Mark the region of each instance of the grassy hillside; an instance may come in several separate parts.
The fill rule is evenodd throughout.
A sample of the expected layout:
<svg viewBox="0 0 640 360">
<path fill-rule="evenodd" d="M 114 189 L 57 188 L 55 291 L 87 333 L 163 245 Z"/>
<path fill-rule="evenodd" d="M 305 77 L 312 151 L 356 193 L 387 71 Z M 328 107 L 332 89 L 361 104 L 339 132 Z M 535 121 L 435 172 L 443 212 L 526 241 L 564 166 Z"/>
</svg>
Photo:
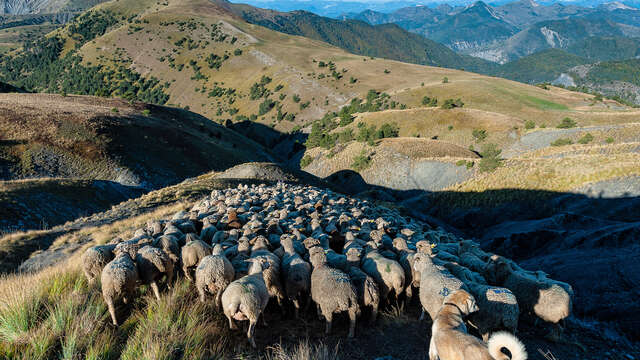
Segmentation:
<svg viewBox="0 0 640 360">
<path fill-rule="evenodd" d="M 346 50 L 355 54 L 384 58 L 419 64 L 463 69 L 479 72 L 485 72 L 494 67 L 492 63 L 476 58 L 460 55 L 443 45 L 416 34 L 407 32 L 397 25 L 393 24 L 388 24 L 373 26 L 357 20 L 337 20 L 319 16 L 309 12 L 297 11 L 286 13 L 235 4 L 224 4 L 233 12 L 247 21 L 258 25 L 289 34 L 302 36 L 323 41 Z"/>
<path fill-rule="evenodd" d="M 497 75 L 518 81 L 529 83 L 538 83 L 552 81 L 562 74 L 567 72 L 572 67 L 589 63 L 590 61 L 577 55 L 572 54 L 560 49 L 549 49 L 531 55 L 525 56 L 517 60 L 504 64 L 499 71 Z"/>
<path fill-rule="evenodd" d="M 124 184 L 149 188 L 163 187 L 210 170 L 221 170 L 242 162 L 269 159 L 268 152 L 258 145 L 238 134 L 193 113 L 187 111 L 138 103 L 131 104 L 121 100 L 111 100 L 81 96 L 66 96 L 38 94 L 0 94 L 0 175 L 2 180 L 39 177 L 57 177 L 110 180 Z"/>
</svg>

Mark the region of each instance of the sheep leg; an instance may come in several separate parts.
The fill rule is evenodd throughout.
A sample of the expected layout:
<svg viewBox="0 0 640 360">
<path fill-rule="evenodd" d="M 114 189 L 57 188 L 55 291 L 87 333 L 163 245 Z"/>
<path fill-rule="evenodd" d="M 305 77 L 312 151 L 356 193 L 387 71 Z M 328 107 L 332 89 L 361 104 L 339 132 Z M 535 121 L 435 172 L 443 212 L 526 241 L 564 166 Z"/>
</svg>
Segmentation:
<svg viewBox="0 0 640 360">
<path fill-rule="evenodd" d="M 331 312 L 327 312 L 326 316 L 325 314 L 326 323 L 326 327 L 325 334 L 328 335 L 330 334 L 332 325 L 332 319 L 333 313 Z"/>
<path fill-rule="evenodd" d="M 216 305 L 218 308 L 222 308 L 221 298 L 224 290 L 220 289 L 217 291 L 216 298 Z"/>
<path fill-rule="evenodd" d="M 424 319 L 425 313 L 424 309 L 423 309 L 419 318 L 419 321 L 423 321 Z"/>
<path fill-rule="evenodd" d="M 439 360 L 439 357 L 436 346 L 435 347 L 434 334 L 432 332 L 429 347 L 429 360 Z"/>
<path fill-rule="evenodd" d="M 294 313 L 295 319 L 298 319 L 299 317 L 299 313 L 300 303 L 298 299 L 296 298 L 295 297 L 292 301 L 294 306 Z"/>
<path fill-rule="evenodd" d="M 236 330 L 237 328 L 237 326 L 234 321 L 232 317 L 228 315 L 227 316 L 229 322 L 229 326 L 231 330 Z"/>
<path fill-rule="evenodd" d="M 193 280 L 190 274 L 189 269 L 187 266 L 183 266 L 183 271 L 185 275 L 189 281 L 193 281 Z"/>
<path fill-rule="evenodd" d="M 322 320 L 324 318 L 321 310 L 319 305 L 317 303 L 316 306 L 317 313 L 319 320 Z"/>
<path fill-rule="evenodd" d="M 487 331 L 488 332 L 484 332 L 480 335 L 482 335 L 482 338 L 485 343 L 487 343 L 490 337 L 490 333 Z"/>
<path fill-rule="evenodd" d="M 112 322 L 114 326 L 118 326 L 118 324 L 115 309 L 114 304 L 112 299 L 105 299 L 105 301 L 107 304 L 108 309 L 112 319 Z"/>
<path fill-rule="evenodd" d="M 248 339 L 252 347 L 255 349 L 256 347 L 254 336 L 255 331 L 256 321 L 255 320 L 251 320 L 249 324 L 249 326 L 247 334 Z"/>
<path fill-rule="evenodd" d="M 166 280 L 167 288 L 170 289 L 172 288 L 172 286 L 174 275 L 174 271 L 171 271 L 166 274 Z"/>
<path fill-rule="evenodd" d="M 412 287 L 410 284 L 405 290 L 406 295 L 405 304 L 408 305 L 411 303 L 412 297 Z"/>
<path fill-rule="evenodd" d="M 160 300 L 160 295 L 158 286 L 156 282 L 154 281 L 153 280 L 150 284 L 151 287 L 155 296 L 158 301 Z"/>
<path fill-rule="evenodd" d="M 197 288 L 199 295 L 200 300 L 203 304 L 205 302 L 206 298 L 204 286 L 197 286 Z"/>
<path fill-rule="evenodd" d="M 378 306 L 374 305 L 372 307 L 370 322 L 373 323 L 376 321 L 377 317 L 378 310 Z"/>
<path fill-rule="evenodd" d="M 350 323 L 349 331 L 348 336 L 349 338 L 353 338 L 354 336 L 355 329 L 356 323 L 357 309 L 355 308 L 351 308 L 348 313 L 349 313 Z"/>
</svg>

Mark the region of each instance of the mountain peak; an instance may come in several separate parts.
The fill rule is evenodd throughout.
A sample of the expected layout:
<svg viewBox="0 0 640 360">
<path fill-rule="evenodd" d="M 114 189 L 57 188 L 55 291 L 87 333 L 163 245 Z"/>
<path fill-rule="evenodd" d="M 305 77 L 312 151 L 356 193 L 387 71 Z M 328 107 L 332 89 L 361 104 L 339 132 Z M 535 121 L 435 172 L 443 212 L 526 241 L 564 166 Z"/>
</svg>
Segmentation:
<svg viewBox="0 0 640 360">
<path fill-rule="evenodd" d="M 639 10 L 635 8 L 618 1 L 613 1 L 615 2 L 610 2 L 602 4 L 601 6 L 610 11 L 617 10 Z"/>
</svg>

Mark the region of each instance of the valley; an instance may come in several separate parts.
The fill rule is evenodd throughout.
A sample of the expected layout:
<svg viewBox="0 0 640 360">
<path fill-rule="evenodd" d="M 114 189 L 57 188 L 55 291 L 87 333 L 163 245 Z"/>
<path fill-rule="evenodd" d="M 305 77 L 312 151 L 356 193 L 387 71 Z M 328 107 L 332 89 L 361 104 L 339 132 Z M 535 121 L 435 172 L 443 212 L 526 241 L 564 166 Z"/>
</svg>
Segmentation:
<svg viewBox="0 0 640 360">
<path fill-rule="evenodd" d="M 603 359 L 602 354 L 615 348 L 623 359 L 640 357 L 636 259 L 640 254 L 635 240 L 640 232 L 640 111 L 636 106 L 637 39 L 603 32 L 553 48 L 541 46 L 502 65 L 478 57 L 474 51 L 506 50 L 531 22 L 566 23 L 565 15 L 585 15 L 593 25 L 596 12 L 569 5 L 550 5 L 529 18 L 519 16 L 522 6 L 536 7 L 532 2 L 493 7 L 478 3 L 463 10 L 447 6 L 399 11 L 383 16 L 372 11 L 363 14 L 372 25 L 354 20 L 335 20 L 300 11 L 285 13 L 219 0 L 114 0 L 98 4 L 63 24 L 13 27 L 0 30 L 0 43 L 6 45 L 0 60 L 0 278 L 0 340 L 0 358 L 106 358 L 272 358 L 367 359 L 388 356 L 403 360 L 428 355 L 428 341 L 405 333 L 428 334 L 431 322 L 418 322 L 420 299 L 385 307 L 376 326 L 357 325 L 358 338 L 343 340 L 344 319 L 335 320 L 338 333 L 322 337 L 323 323 L 304 313 L 303 320 L 279 319 L 275 298 L 268 307 L 269 328 L 257 328 L 259 351 L 250 350 L 243 333 L 229 330 L 224 316 L 211 303 L 199 304 L 192 286 L 181 276 L 172 291 L 164 290 L 160 300 L 144 294 L 123 309 L 131 316 L 115 328 L 101 298 L 80 271 L 81 256 L 88 248 L 149 231 L 151 222 L 192 222 L 197 234 L 204 218 L 212 215 L 226 233 L 232 207 L 249 233 L 249 213 L 266 215 L 228 195 L 224 211 L 213 195 L 258 192 L 255 184 L 284 190 L 272 200 L 291 212 L 280 220 L 286 234 L 298 213 L 294 192 L 318 207 L 311 193 L 327 193 L 326 207 L 343 211 L 343 201 L 365 201 L 364 210 L 406 220 L 437 247 L 460 246 L 462 239 L 474 240 L 484 251 L 508 257 L 527 269 L 572 285 L 573 310 L 565 325 L 563 342 L 545 337 L 548 324 L 539 328 L 524 321 L 518 333 L 533 359 L 546 350 L 560 359 Z M 499 42 L 463 39 L 444 45 L 405 30 L 426 14 L 437 20 L 440 41 L 457 29 L 460 36 L 495 37 Z M 341 215 L 351 216 L 349 211 L 322 213 L 321 231 Z M 481 32 L 473 21 L 488 14 L 496 20 Z M 185 318 L 187 313 L 212 315 L 199 324 Z M 619 29 L 629 9 L 613 9 Z M 563 74 L 571 78 L 571 85 L 553 82 Z M 385 241 L 386 257 L 398 257 Z M 85 316 L 95 325 L 77 328 Z M 418 249 L 412 235 L 407 237 L 411 250 Z M 16 290 L 23 283 L 33 296 Z M 304 228 L 303 236 L 316 236 Z"/>
</svg>

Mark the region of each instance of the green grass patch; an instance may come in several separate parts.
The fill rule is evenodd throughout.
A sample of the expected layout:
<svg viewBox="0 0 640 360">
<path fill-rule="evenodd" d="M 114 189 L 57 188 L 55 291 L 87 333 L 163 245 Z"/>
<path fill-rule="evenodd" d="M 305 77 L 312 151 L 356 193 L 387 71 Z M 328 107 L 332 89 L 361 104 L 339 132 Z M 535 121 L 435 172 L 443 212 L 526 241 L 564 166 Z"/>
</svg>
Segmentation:
<svg viewBox="0 0 640 360">
<path fill-rule="evenodd" d="M 520 95 L 520 99 L 524 102 L 531 106 L 535 107 L 542 110 L 570 110 L 566 105 L 560 104 L 554 102 L 539 98 L 529 95 Z"/>
</svg>

